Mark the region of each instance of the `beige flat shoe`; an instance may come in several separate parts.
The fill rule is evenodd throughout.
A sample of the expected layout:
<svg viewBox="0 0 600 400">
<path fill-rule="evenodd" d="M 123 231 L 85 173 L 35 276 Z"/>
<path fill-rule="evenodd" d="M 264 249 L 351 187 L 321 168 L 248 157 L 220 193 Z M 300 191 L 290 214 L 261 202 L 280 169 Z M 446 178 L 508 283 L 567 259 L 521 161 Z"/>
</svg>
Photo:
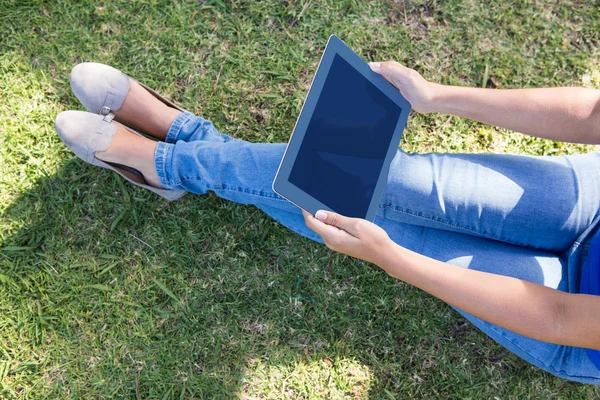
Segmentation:
<svg viewBox="0 0 600 400">
<path fill-rule="evenodd" d="M 70 85 L 75 95 L 88 111 L 103 115 L 107 115 L 119 109 L 122 105 L 129 90 L 130 84 L 129 78 L 133 79 L 117 69 L 104 64 L 89 62 L 77 64 L 72 70 L 70 76 Z M 136 81 L 151 94 L 165 104 L 180 111 L 185 112 L 185 110 L 159 94 L 152 89 L 140 82 Z"/>
<path fill-rule="evenodd" d="M 105 162 L 95 157 L 96 152 L 105 151 L 110 145 L 117 129 L 116 125 L 112 124 L 112 113 L 106 116 L 80 111 L 64 111 L 57 116 L 55 123 L 56 131 L 63 142 L 80 158 L 87 163 L 114 171 L 133 184 L 149 190 L 169 200 L 176 200 L 185 195 L 188 191 L 161 189 L 148 185 L 142 173 L 135 169 L 121 164 Z"/>
</svg>

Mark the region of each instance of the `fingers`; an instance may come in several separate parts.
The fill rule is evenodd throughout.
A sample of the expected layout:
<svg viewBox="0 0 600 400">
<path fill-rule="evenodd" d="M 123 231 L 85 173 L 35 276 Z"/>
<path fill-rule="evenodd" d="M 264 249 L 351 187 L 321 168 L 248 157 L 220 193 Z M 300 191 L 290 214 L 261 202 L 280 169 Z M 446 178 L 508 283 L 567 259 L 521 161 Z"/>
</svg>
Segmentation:
<svg viewBox="0 0 600 400">
<path fill-rule="evenodd" d="M 338 230 L 338 228 L 330 226 L 318 220 L 310 213 L 302 209 L 302 214 L 303 214 L 306 226 L 313 231 L 319 235 L 324 241 L 327 244 L 334 233 L 330 232 L 333 230 Z"/>
<path fill-rule="evenodd" d="M 351 234 L 344 230 L 335 226 L 326 223 L 319 220 L 309 213 L 303 210 L 302 211 L 307 227 L 319 235 L 323 240 L 328 248 L 337 251 L 343 251 L 346 255 L 348 251 L 344 251 L 345 247 L 350 246 L 355 246 L 358 239 Z"/>
<path fill-rule="evenodd" d="M 325 223 L 323 224 L 317 224 L 317 226 L 322 226 L 322 225 L 335 227 L 345 231 L 354 236 L 357 236 L 358 227 L 359 219 L 346 217 L 336 213 L 329 211 L 318 210 L 314 217 L 309 213 L 303 210 L 304 217 L 307 221 L 307 215 L 314 220 L 316 220 Z M 309 228 L 313 228 L 309 226 Z"/>
<path fill-rule="evenodd" d="M 408 70 L 408 68 L 402 65 L 395 61 L 387 61 L 385 62 L 370 62 L 369 65 L 373 71 L 381 74 L 385 73 L 396 72 L 403 72 L 404 70 Z"/>
</svg>

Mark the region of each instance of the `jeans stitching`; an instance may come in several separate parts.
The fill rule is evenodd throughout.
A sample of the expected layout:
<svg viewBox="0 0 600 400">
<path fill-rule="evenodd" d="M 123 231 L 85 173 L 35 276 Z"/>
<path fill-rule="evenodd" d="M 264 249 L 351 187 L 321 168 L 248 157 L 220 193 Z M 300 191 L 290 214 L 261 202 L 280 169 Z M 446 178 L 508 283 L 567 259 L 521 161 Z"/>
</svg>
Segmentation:
<svg viewBox="0 0 600 400">
<path fill-rule="evenodd" d="M 461 230 L 473 233 L 477 236 L 479 236 L 496 241 L 500 241 L 506 243 L 523 247 L 543 250 L 547 249 L 529 245 L 525 243 L 521 243 L 478 231 L 478 230 L 454 224 L 443 220 L 416 214 L 410 211 L 397 208 L 390 205 L 383 205 L 378 208 L 384 211 L 389 209 L 390 210 L 413 217 L 433 222 Z"/>
<path fill-rule="evenodd" d="M 252 195 L 258 197 L 266 198 L 278 201 L 285 202 L 289 202 L 289 201 L 285 199 L 281 199 L 277 197 L 266 195 L 262 193 L 258 192 L 253 192 L 244 190 L 225 188 L 227 187 L 221 187 L 219 188 L 212 188 L 210 189 L 214 191 L 217 190 L 231 192 L 235 192 L 247 194 Z"/>
<path fill-rule="evenodd" d="M 207 190 L 217 191 L 222 191 L 242 193 L 249 194 L 257 197 L 261 197 L 283 202 L 289 202 L 288 200 L 281 198 L 269 195 L 262 192 L 249 191 L 244 189 L 239 189 L 230 188 L 226 186 L 222 185 L 218 186 L 213 186 L 207 185 L 203 179 L 199 177 L 185 177 L 180 179 L 177 183 L 170 182 L 174 186 L 178 186 L 182 185 L 185 181 L 199 181 L 203 183 Z"/>
<path fill-rule="evenodd" d="M 175 118 L 165 138 L 165 142 L 172 144 L 176 142 L 179 135 L 183 126 L 184 125 L 189 122 L 193 115 L 188 112 L 184 112 Z"/>
<path fill-rule="evenodd" d="M 158 143 L 156 148 L 154 157 L 155 159 L 155 169 L 156 167 L 158 177 L 160 182 L 162 177 L 166 183 L 170 183 L 166 176 L 164 157 L 165 159 L 165 150 L 162 144 Z"/>
</svg>

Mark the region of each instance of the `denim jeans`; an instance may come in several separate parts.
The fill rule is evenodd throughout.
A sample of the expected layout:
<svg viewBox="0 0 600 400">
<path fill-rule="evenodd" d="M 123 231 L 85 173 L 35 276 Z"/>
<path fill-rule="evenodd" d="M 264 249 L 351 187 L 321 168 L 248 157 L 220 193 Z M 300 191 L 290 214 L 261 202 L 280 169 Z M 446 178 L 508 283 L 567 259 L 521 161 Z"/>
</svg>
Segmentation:
<svg viewBox="0 0 600 400">
<path fill-rule="evenodd" d="M 375 223 L 383 228 L 397 244 L 435 259 L 467 268 L 519 278 L 570 293 L 578 292 L 582 267 L 592 238 L 600 226 L 600 153 L 568 156 L 542 157 L 501 154 L 409 154 L 398 150 L 390 169 L 386 190 L 380 203 Z M 284 143 L 251 143 L 219 133 L 210 121 L 184 112 L 173 123 L 164 142 L 159 142 L 155 155 L 155 165 L 162 185 L 169 189 L 184 189 L 197 194 L 204 194 L 210 191 L 221 197 L 238 203 L 254 205 L 288 228 L 322 244 L 322 239 L 306 227 L 300 209 L 274 192 L 271 185 L 286 147 Z M 591 362 L 583 349 L 537 341 L 496 326 L 457 310 L 476 326 L 496 341 L 531 364 L 564 379 L 600 385 L 600 372 Z"/>
</svg>

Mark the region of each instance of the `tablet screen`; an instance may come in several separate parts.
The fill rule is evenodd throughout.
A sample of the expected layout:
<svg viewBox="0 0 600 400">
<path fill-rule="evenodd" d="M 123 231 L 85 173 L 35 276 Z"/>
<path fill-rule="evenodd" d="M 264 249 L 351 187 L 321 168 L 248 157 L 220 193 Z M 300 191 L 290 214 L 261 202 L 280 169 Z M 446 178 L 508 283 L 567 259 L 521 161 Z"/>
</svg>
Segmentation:
<svg viewBox="0 0 600 400">
<path fill-rule="evenodd" d="M 316 199 L 342 215 L 365 218 L 392 137 L 402 109 L 340 56 L 336 54 L 289 176 L 290 182 Z"/>
</svg>

